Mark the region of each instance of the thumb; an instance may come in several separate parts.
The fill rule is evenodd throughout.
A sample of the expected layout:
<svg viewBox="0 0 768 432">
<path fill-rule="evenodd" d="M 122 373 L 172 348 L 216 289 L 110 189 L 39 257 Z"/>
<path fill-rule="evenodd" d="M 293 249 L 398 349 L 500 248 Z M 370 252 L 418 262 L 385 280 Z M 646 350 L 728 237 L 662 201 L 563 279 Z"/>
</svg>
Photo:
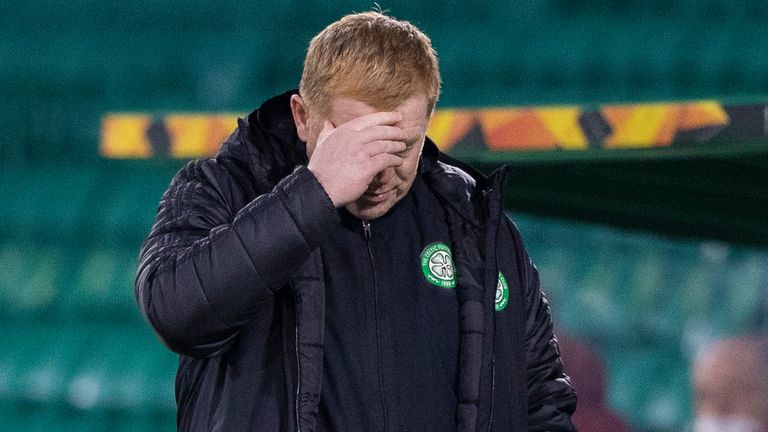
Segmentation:
<svg viewBox="0 0 768 432">
<path fill-rule="evenodd" d="M 322 141 L 336 128 L 330 120 L 326 119 L 324 122 L 323 128 L 319 134 L 318 138 L 318 142 Z"/>
</svg>

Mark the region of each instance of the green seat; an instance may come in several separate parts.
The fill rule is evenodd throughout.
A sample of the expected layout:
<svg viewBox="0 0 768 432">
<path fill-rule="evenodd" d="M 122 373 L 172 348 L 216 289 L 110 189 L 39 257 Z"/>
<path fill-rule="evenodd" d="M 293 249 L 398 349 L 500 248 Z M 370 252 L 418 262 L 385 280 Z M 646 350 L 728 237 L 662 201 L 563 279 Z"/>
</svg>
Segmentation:
<svg viewBox="0 0 768 432">
<path fill-rule="evenodd" d="M 91 205 L 98 206 L 99 211 L 93 213 L 89 219 L 82 221 L 95 244 L 120 245 L 130 245 L 138 253 L 141 242 L 148 234 L 154 220 L 158 204 L 163 193 L 181 162 L 174 162 L 161 168 L 151 161 L 134 165 L 125 165 L 117 163 L 109 163 L 99 169 L 99 186 L 94 193 Z"/>
<path fill-rule="evenodd" d="M 15 402 L 17 403 L 12 403 L 2 404 L 2 408 L 0 408 L 0 429 L 11 431 L 27 431 L 34 432 L 53 431 L 64 430 L 59 428 L 55 412 L 57 408 L 55 405 L 41 405 Z"/>
<path fill-rule="evenodd" d="M 72 239 L 78 235 L 78 221 L 89 209 L 86 203 L 95 179 L 93 169 L 89 167 L 67 168 L 46 166 L 44 167 L 29 167 L 0 170 L 0 209 L 0 220 L 6 221 L 0 227 L 0 234 L 11 235 L 15 238 L 31 238 L 49 243 L 64 239 Z"/>
<path fill-rule="evenodd" d="M 173 416 L 175 411 L 174 386 L 177 357 L 163 346 L 147 327 L 111 327 L 100 325 L 66 327 L 43 325 L 22 325 L 17 327 L 7 326 L 7 332 L 0 333 L 0 411 L 0 430 L 125 430 L 132 425 L 143 425 L 139 430 L 156 430 L 153 425 L 160 425 L 167 430 L 173 430 Z"/>
<path fill-rule="evenodd" d="M 4 408 L 0 408 L 0 429 L 9 431 L 42 432 L 94 432 L 108 430 L 104 413 L 83 411 L 57 404 L 40 404 L 19 403 L 11 404 Z"/>
<path fill-rule="evenodd" d="M 57 303 L 57 318 L 61 320 L 77 320 L 86 322 L 123 323 L 139 324 L 143 322 L 134 294 L 133 285 L 138 251 L 130 248 L 97 245 L 89 248 L 71 251 L 80 255 L 79 263 L 72 269 L 72 276 L 67 286 L 62 288 Z"/>
<path fill-rule="evenodd" d="M 60 402 L 66 399 L 69 390 L 68 383 L 72 372 L 83 356 L 87 354 L 90 343 L 87 329 L 72 325 L 38 325 L 20 328 L 17 334 L 23 344 L 21 352 L 15 353 L 21 359 L 17 364 L 15 376 L 17 382 L 15 394 L 18 400 L 40 403 Z"/>
<path fill-rule="evenodd" d="M 83 356 L 72 371 L 69 387 L 68 401 L 71 405 L 83 409 L 106 409 L 123 411 L 144 410 L 165 410 L 174 408 L 174 386 L 177 357 L 162 345 L 147 326 L 133 327 L 109 327 L 99 326 L 93 328 L 89 336 L 90 348 L 87 356 Z"/>
<path fill-rule="evenodd" d="M 128 412 L 115 412 L 105 418 L 106 430 L 117 432 L 155 431 L 162 432 L 171 432 L 176 430 L 176 425 L 175 410 L 155 411 L 150 411 L 139 410 Z"/>
<path fill-rule="evenodd" d="M 2 242 L 0 246 L 0 265 L 3 269 L 0 275 L 0 317 L 13 320 L 45 317 L 52 311 L 55 306 L 57 291 L 61 283 L 59 269 L 67 269 L 64 265 L 65 259 L 60 248 L 54 247 L 47 247 L 29 242 Z"/>
<path fill-rule="evenodd" d="M 141 323 L 142 319 L 133 292 L 134 277 L 139 251 L 133 247 L 56 245 L 44 246 L 28 241 L 9 241 L 0 244 L 0 267 L 4 268 L 0 275 L 0 319 L 45 322 L 69 322 L 73 321 L 90 322 L 120 322 Z"/>
</svg>

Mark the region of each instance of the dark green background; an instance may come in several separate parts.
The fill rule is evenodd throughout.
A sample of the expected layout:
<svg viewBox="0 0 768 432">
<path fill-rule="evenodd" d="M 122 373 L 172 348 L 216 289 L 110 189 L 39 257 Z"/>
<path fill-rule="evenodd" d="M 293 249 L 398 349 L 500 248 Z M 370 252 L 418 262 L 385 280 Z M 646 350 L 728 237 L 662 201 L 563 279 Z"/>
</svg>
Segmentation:
<svg viewBox="0 0 768 432">
<path fill-rule="evenodd" d="M 0 324 L 0 428 L 11 430 L 173 430 L 175 358 L 152 335 L 136 308 L 131 289 L 139 245 L 151 225 L 158 199 L 183 160 L 109 161 L 97 156 L 101 115 L 115 111 L 250 111 L 265 98 L 297 85 L 306 44 L 313 35 L 344 13 L 371 9 L 369 2 L 271 1 L 5 1 L 0 4 Z M 703 240 L 711 237 L 765 245 L 765 161 L 763 143 L 757 142 L 749 153 L 725 151 L 721 155 L 624 153 L 544 156 L 522 153 L 512 159 L 509 205 L 539 266 L 561 331 L 591 342 L 607 362 L 608 401 L 640 431 L 677 431 L 691 418 L 687 367 L 697 347 L 711 338 L 765 327 L 767 314 L 768 258 L 764 249 Z M 444 86 L 440 107 L 471 107 L 705 99 L 759 102 L 768 91 L 768 4 L 761 1 L 693 1 L 528 0 L 476 2 L 380 2 L 392 15 L 413 21 L 431 36 L 441 59 Z M 597 221 L 636 229 L 632 231 L 531 216 L 532 211 L 540 215 Z M 499 163 L 470 154 L 462 156 L 488 171 Z M 670 239 L 638 229 L 690 237 Z"/>
</svg>

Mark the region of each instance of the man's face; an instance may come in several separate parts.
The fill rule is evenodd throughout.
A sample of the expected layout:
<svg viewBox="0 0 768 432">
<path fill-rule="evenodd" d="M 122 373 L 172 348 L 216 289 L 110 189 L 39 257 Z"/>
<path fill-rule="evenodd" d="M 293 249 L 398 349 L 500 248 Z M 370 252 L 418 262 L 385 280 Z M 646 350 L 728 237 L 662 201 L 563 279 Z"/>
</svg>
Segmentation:
<svg viewBox="0 0 768 432">
<path fill-rule="evenodd" d="M 695 393 L 696 417 L 696 431 L 707 432 L 713 430 L 720 432 L 768 432 L 768 416 L 765 411 L 768 407 L 768 393 L 760 375 L 763 368 L 759 354 L 754 347 L 740 342 L 724 342 L 705 352 L 695 363 L 693 382 Z"/>
<path fill-rule="evenodd" d="M 406 195 L 413 183 L 418 169 L 418 163 L 424 143 L 429 119 L 428 103 L 426 97 L 420 95 L 409 98 L 393 110 L 401 113 L 402 120 L 394 125 L 403 129 L 407 137 L 405 141 L 407 148 L 400 155 L 403 159 L 403 164 L 395 168 L 388 168 L 375 175 L 364 194 L 345 208 L 359 219 L 370 220 L 383 216 L 401 199 Z M 310 112 L 307 118 L 307 155 L 311 157 L 326 119 L 337 127 L 358 117 L 380 111 L 369 105 L 355 99 L 344 97 L 337 97 L 330 102 L 327 115 L 321 116 Z"/>
</svg>

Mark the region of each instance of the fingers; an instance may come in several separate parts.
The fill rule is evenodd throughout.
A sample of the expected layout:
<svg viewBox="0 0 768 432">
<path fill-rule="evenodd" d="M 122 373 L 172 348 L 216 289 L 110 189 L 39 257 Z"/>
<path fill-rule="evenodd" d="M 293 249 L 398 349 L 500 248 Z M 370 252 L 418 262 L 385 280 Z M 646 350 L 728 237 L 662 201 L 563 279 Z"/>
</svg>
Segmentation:
<svg viewBox="0 0 768 432">
<path fill-rule="evenodd" d="M 366 145 L 375 141 L 404 141 L 408 139 L 406 132 L 399 127 L 388 125 L 374 125 L 361 130 L 349 129 L 353 126 L 352 123 L 361 118 L 373 116 L 377 114 L 391 114 L 389 113 L 375 113 L 370 115 L 357 118 L 336 128 L 329 120 L 324 120 L 324 126 L 318 137 L 318 142 L 324 141 L 330 134 L 335 132 L 341 137 L 341 140 L 347 143 L 354 143 Z"/>
<path fill-rule="evenodd" d="M 402 115 L 398 112 L 376 112 L 374 113 L 358 117 L 351 120 L 344 125 L 352 130 L 360 131 L 373 126 L 384 125 L 394 125 L 402 120 Z"/>
<path fill-rule="evenodd" d="M 379 140 L 367 144 L 364 149 L 367 154 L 371 156 L 377 155 L 381 153 L 390 153 L 394 154 L 399 153 L 403 151 L 407 148 L 406 144 L 400 141 L 383 140 Z"/>
<path fill-rule="evenodd" d="M 384 126 L 381 125 L 377 126 L 373 126 L 358 132 L 360 140 L 365 143 L 367 143 L 379 140 L 398 141 L 404 141 L 408 139 L 406 132 L 401 128 L 394 126 Z"/>
<path fill-rule="evenodd" d="M 397 167 L 403 164 L 403 158 L 393 154 L 389 153 L 381 153 L 371 158 L 371 163 L 370 167 L 375 174 L 391 167 Z"/>
</svg>

